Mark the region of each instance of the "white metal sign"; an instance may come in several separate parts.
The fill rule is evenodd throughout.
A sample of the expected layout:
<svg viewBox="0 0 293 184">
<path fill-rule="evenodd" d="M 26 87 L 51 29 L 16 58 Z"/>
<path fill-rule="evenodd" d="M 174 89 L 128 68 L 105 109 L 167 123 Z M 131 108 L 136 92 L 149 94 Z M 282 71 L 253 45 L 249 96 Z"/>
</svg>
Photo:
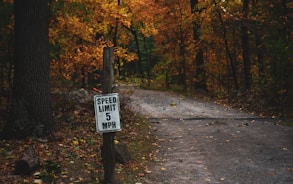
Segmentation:
<svg viewBox="0 0 293 184">
<path fill-rule="evenodd" d="M 95 115 L 96 119 L 96 127 L 98 132 L 113 132 L 121 130 L 120 122 L 120 118 L 119 109 L 120 111 L 119 94 L 117 93 L 110 93 L 112 94 L 95 95 L 94 98 Z"/>
</svg>

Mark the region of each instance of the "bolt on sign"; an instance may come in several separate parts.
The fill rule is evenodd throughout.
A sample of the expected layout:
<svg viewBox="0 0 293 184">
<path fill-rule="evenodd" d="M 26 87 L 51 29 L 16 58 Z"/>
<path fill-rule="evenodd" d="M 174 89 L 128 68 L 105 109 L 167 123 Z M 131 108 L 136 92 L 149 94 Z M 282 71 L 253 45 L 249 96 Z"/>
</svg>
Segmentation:
<svg viewBox="0 0 293 184">
<path fill-rule="evenodd" d="M 117 93 L 110 93 L 112 94 L 95 95 L 94 98 L 95 117 L 96 119 L 96 127 L 97 131 L 102 133 L 120 131 L 121 129 L 120 122 L 120 118 L 119 109 L 120 111 L 119 94 Z"/>
</svg>

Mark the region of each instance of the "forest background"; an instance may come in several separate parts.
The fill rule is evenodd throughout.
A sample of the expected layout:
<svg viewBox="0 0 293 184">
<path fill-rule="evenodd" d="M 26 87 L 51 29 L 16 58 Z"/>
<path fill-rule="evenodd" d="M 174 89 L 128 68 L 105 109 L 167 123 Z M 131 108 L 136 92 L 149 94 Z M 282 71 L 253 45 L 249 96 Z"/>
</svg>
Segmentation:
<svg viewBox="0 0 293 184">
<path fill-rule="evenodd" d="M 182 92 L 208 94 L 213 97 L 221 98 L 228 102 L 237 102 L 239 108 L 251 107 L 250 108 L 274 111 L 278 115 L 292 115 L 293 93 L 293 66 L 292 55 L 293 51 L 292 32 L 293 2 L 284 0 L 220 0 L 129 0 L 48 0 L 50 11 L 50 25 L 49 30 L 50 50 L 51 84 L 52 88 L 63 86 L 90 88 L 98 86 L 101 75 L 103 47 L 108 46 L 115 46 L 115 67 L 117 79 L 128 80 L 135 77 L 143 86 L 161 89 L 170 89 Z M 13 83 L 14 59 L 14 33 L 13 4 L 12 0 L 0 0 L 0 29 L 1 33 L 0 42 L 0 95 L 1 113 L 6 114 L 10 102 Z"/>
<path fill-rule="evenodd" d="M 11 132 L 2 131 L 12 137 L 34 136 L 17 141 L 1 140 L 1 180 L 6 184 L 9 179 L 19 184 L 18 179 L 24 183 L 32 183 L 31 179 L 39 178 L 50 183 L 57 181 L 92 181 L 96 183 L 100 180 L 102 172 L 98 148 L 101 144 L 101 137 L 97 136 L 92 124 L 93 120 L 92 103 L 85 107 L 80 103 L 67 102 L 65 97 L 80 88 L 90 89 L 94 87 L 100 89 L 102 75 L 103 47 L 115 47 L 115 74 L 117 79 L 138 83 L 143 87 L 174 91 L 193 95 L 195 94 L 220 99 L 222 103 L 235 104 L 237 108 L 249 110 L 262 116 L 271 115 L 282 117 L 292 117 L 293 91 L 293 62 L 292 57 L 293 49 L 292 34 L 293 2 L 285 0 L 174 0 L 41 0 L 14 1 L 20 4 L 15 8 L 12 0 L 0 0 L 0 127 L 4 126 L 10 110 L 10 118 L 17 126 L 10 126 Z M 149 173 L 141 163 L 151 159 L 153 148 L 141 145 L 152 145 L 151 134 L 147 123 L 141 119 L 137 124 L 133 119 L 134 115 L 122 108 L 122 120 L 126 122 L 119 140 L 126 142 L 137 160 L 124 167 L 120 167 L 115 171 L 124 173 L 124 169 L 130 169 L 129 173 L 135 173 L 135 177 L 144 175 L 143 172 Z M 41 159 L 42 170 L 30 178 L 10 178 L 15 161 L 26 147 L 33 143 Z M 50 85 L 54 120 L 58 120 L 53 130 L 53 119 L 47 112 L 51 113 L 47 90 L 46 78 L 40 69 L 50 68 Z M 38 34 L 39 28 L 46 28 L 46 24 L 41 21 L 47 19 L 46 12 L 39 11 L 40 7 L 45 8 L 49 5 L 49 34 Z M 49 36 L 50 66 L 46 64 L 47 35 Z M 54 131 L 52 135 L 41 139 L 34 137 L 43 135 L 47 127 Z M 33 50 L 34 46 L 44 48 L 46 57 Z M 26 19 L 17 19 L 22 21 L 15 21 L 16 13 L 24 13 Z M 26 78 L 28 72 L 34 73 L 33 77 L 22 81 L 15 78 Z M 128 173 L 118 177 L 127 182 Z M 24 44 L 20 35 L 26 36 L 28 43 Z M 23 66 L 28 63 L 35 73 Z M 24 104 L 22 98 L 28 99 L 28 104 Z M 82 167 L 86 168 L 84 173 L 79 173 Z M 35 11 L 26 13 L 25 8 Z M 27 51 L 31 51 L 28 55 L 22 54 Z M 33 65 L 27 60 L 36 61 Z M 36 32 L 31 36 L 31 30 Z M 35 75 L 43 78 L 36 79 Z M 150 144 L 143 142 L 148 140 Z M 38 21 L 35 25 L 33 21 Z"/>
</svg>

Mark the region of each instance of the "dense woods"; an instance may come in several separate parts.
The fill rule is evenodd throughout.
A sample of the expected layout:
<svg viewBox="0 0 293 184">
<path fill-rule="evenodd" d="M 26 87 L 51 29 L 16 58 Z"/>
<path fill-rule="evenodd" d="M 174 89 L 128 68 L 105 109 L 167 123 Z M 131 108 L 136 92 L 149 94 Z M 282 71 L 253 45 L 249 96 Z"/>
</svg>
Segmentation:
<svg viewBox="0 0 293 184">
<path fill-rule="evenodd" d="M 113 132 L 99 136 L 94 126 L 94 116 L 92 98 L 96 93 L 108 93 L 116 87 L 110 84 L 105 88 L 107 76 L 103 69 L 103 52 L 105 47 L 110 48 L 114 56 L 115 79 L 138 84 L 142 87 L 150 89 L 169 90 L 185 94 L 216 99 L 221 103 L 228 103 L 240 109 L 248 110 L 263 117 L 290 119 L 292 126 L 293 82 L 293 43 L 292 39 L 293 11 L 293 2 L 286 0 L 99 0 L 0 0 L 0 156 L 0 183 L 116 183 L 121 180 L 125 183 L 133 183 L 151 172 L 146 165 L 148 161 L 155 160 L 160 146 L 156 142 L 157 137 L 151 133 L 157 129 L 152 129 L 147 120 L 128 109 L 125 104 L 128 99 L 121 103 L 121 119 L 123 123 L 123 130 L 117 133 L 117 140 Z M 119 144 L 127 151 L 127 143 L 132 156 L 130 162 L 116 163 L 122 155 L 122 151 L 116 151 Z M 134 94 L 132 88 L 121 92 L 123 97 Z M 288 152 L 290 147 L 282 147 L 282 153 Z M 246 127 L 249 123 L 245 123 L 236 128 Z M 257 150 L 262 150 L 257 141 Z M 170 103 L 171 107 L 176 107 L 176 103 Z M 161 166 L 161 171 L 168 170 Z M 103 182 L 101 174 L 105 173 Z M 291 165 L 287 170 L 292 171 Z M 206 128 L 210 123 L 205 123 Z M 126 154 L 129 159 L 131 154 Z"/>
<path fill-rule="evenodd" d="M 205 92 L 216 97 L 223 97 L 229 99 L 243 98 L 248 103 L 256 102 L 265 107 L 273 107 L 282 113 L 288 113 L 293 103 L 293 49 L 292 34 L 293 2 L 286 0 L 211 0 L 192 0 L 188 1 L 180 0 L 84 0 L 49 0 L 48 4 L 49 8 L 49 48 L 51 79 L 52 87 L 59 87 L 65 84 L 70 84 L 75 87 L 93 87 L 97 85 L 101 76 L 103 46 L 115 46 L 115 64 L 116 76 L 120 79 L 139 78 L 145 85 L 162 89 L 166 88 L 192 92 Z M 14 35 L 18 33 L 14 28 L 14 9 L 12 0 L 0 0 L 0 87 L 0 99 L 2 118 L 6 115 L 12 102 L 12 85 L 21 85 L 13 81 L 16 76 L 18 54 L 21 50 L 22 44 L 16 41 Z M 35 63 L 36 71 L 38 61 L 34 58 L 30 61 Z"/>
</svg>

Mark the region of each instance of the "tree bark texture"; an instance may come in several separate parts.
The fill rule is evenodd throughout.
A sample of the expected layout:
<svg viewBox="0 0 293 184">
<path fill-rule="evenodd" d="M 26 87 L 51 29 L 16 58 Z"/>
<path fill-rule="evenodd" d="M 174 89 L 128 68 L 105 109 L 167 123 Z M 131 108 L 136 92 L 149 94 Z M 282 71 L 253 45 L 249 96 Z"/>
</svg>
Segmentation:
<svg viewBox="0 0 293 184">
<path fill-rule="evenodd" d="M 111 132 L 109 133 L 103 133 L 103 145 L 101 150 L 103 163 L 104 171 L 104 179 L 103 183 L 106 184 L 114 184 L 118 183 L 115 176 L 115 149 L 114 142 L 115 132 Z M 102 88 L 103 94 L 107 94 L 112 92 L 112 87 L 114 80 L 113 64 L 114 60 L 113 49 L 112 47 L 106 47 L 105 49 L 104 47 L 103 62 L 103 77 Z"/>
<path fill-rule="evenodd" d="M 3 132 L 4 138 L 21 138 L 32 135 L 37 136 L 41 136 L 50 132 L 53 127 L 53 121 L 50 100 L 50 88 L 49 84 L 50 74 L 49 48 L 48 31 L 49 18 L 48 5 L 48 1 L 44 0 L 14 0 L 15 18 L 15 53 L 14 74 L 12 100 L 8 122 L 4 128 Z"/>
</svg>

